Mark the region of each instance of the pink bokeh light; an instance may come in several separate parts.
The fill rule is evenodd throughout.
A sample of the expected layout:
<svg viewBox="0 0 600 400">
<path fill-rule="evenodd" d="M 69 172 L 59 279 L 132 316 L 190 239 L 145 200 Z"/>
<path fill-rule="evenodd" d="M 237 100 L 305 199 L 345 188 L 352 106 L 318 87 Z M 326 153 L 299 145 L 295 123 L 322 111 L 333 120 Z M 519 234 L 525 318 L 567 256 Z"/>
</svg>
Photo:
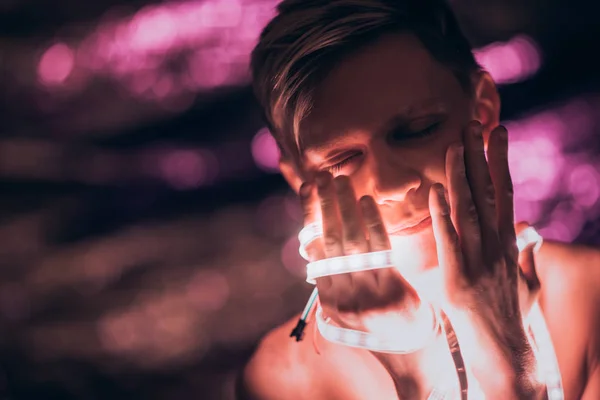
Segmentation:
<svg viewBox="0 0 600 400">
<path fill-rule="evenodd" d="M 218 87 L 246 84 L 249 78 L 248 69 L 249 55 L 262 28 L 273 14 L 275 1 L 206 0 L 197 1 L 171 2 L 147 6 L 130 16 L 120 18 L 110 17 L 96 28 L 79 46 L 77 60 L 82 66 L 93 73 L 112 77 L 128 88 L 133 96 L 161 102 L 170 97 L 186 91 L 210 90 Z M 161 87 L 159 95 L 147 91 L 148 80 L 135 78 L 139 71 L 156 71 L 151 76 L 168 74 L 174 59 L 183 66 L 180 70 L 182 84 Z M 160 82 L 159 76 L 152 81 Z"/>
<path fill-rule="evenodd" d="M 581 164 L 573 167 L 568 176 L 568 190 L 573 196 L 579 206 L 586 210 L 594 207 L 600 201 L 600 171 L 592 165 L 588 164 Z"/>
<path fill-rule="evenodd" d="M 306 278 L 306 262 L 299 254 L 299 247 L 300 243 L 296 235 L 294 235 L 288 239 L 281 249 L 281 261 L 285 269 L 289 272 L 294 276 Z"/>
<path fill-rule="evenodd" d="M 73 70 L 75 63 L 74 51 L 65 43 L 56 43 L 50 47 L 44 52 L 39 61 L 37 71 L 40 82 L 48 86 L 52 86 L 59 85 L 65 82 Z"/>
<path fill-rule="evenodd" d="M 476 59 L 483 68 L 489 72 L 497 84 L 506 84 L 518 82 L 527 79 L 536 73 L 539 69 L 541 65 L 541 52 L 534 40 L 524 35 L 519 35 L 507 42 L 503 43 L 493 43 L 480 49 L 474 51 Z"/>
<path fill-rule="evenodd" d="M 173 187 L 180 190 L 193 189 L 212 182 L 216 174 L 216 161 L 212 155 L 206 151 L 186 150 L 177 150 L 171 151 L 160 157 L 159 165 L 161 177 L 164 179 Z"/>
<path fill-rule="evenodd" d="M 201 271 L 194 276 L 188 283 L 186 287 L 186 299 L 196 310 L 203 311 L 217 311 L 223 308 L 229 298 L 230 292 L 230 288 L 227 279 L 222 273 L 215 271 Z"/>
<path fill-rule="evenodd" d="M 546 238 L 569 242 L 576 239 L 587 220 L 593 219 L 596 212 L 600 212 L 600 165 L 595 165 L 588 149 L 576 147 L 577 142 L 581 146 L 593 132 L 594 122 L 591 105 L 582 99 L 574 99 L 551 109 L 527 116 L 515 121 L 508 121 L 504 123 L 509 132 L 509 162 L 515 193 L 515 218 L 536 224 Z"/>
<path fill-rule="evenodd" d="M 520 195 L 532 201 L 539 201 L 544 199 L 556 192 L 557 187 L 564 161 L 555 143 L 547 138 L 541 137 L 535 137 L 525 141 L 516 141 L 511 144 L 509 160 L 513 169 L 513 182 L 515 189 L 519 191 Z"/>
<path fill-rule="evenodd" d="M 279 164 L 280 152 L 277 143 L 266 127 L 257 132 L 252 141 L 251 148 L 253 157 L 255 162 L 258 167 L 267 172 L 274 173 L 279 172 Z"/>
<path fill-rule="evenodd" d="M 110 13 L 77 47 L 76 66 L 94 74 L 111 77 L 129 90 L 132 96 L 152 101 L 161 102 L 185 92 L 209 91 L 221 87 L 245 85 L 249 82 L 249 55 L 262 29 L 275 13 L 276 0 L 193 0 L 149 5 L 128 16 L 117 16 Z M 529 37 L 520 35 L 504 43 L 494 43 L 475 51 L 476 58 L 491 74 L 498 84 L 514 83 L 532 76 L 541 66 L 541 52 L 536 43 Z M 178 70 L 177 84 L 160 86 L 158 95 L 147 88 L 161 81 L 161 77 L 173 73 L 171 67 L 174 61 L 182 66 Z M 53 78 L 42 80 L 47 85 L 63 82 L 58 78 L 66 73 L 60 73 Z M 136 77 L 141 73 L 143 78 Z"/>
</svg>

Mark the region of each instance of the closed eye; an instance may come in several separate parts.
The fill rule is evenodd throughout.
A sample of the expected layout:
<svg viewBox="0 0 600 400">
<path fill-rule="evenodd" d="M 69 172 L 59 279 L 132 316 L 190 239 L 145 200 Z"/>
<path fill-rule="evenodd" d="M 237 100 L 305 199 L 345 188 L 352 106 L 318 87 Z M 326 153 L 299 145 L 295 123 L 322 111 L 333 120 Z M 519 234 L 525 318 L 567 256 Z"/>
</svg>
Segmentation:
<svg viewBox="0 0 600 400">
<path fill-rule="evenodd" d="M 408 141 L 414 139 L 424 138 L 433 134 L 444 124 L 444 119 L 430 124 L 424 128 L 416 130 L 407 128 L 407 126 L 399 127 L 391 132 L 391 136 L 394 141 Z M 328 171 L 333 175 L 337 175 L 345 172 L 348 174 L 346 170 L 362 156 L 362 152 L 356 152 L 336 163 L 324 168 L 324 170 Z"/>
<path fill-rule="evenodd" d="M 404 128 L 400 128 L 392 132 L 392 138 L 397 141 L 406 140 L 416 139 L 426 137 L 435 133 L 442 124 L 442 121 L 436 122 L 422 129 L 416 131 Z"/>
<path fill-rule="evenodd" d="M 327 167 L 326 170 L 330 172 L 333 176 L 334 175 L 341 173 L 343 169 L 351 164 L 352 162 L 357 161 L 358 157 L 362 156 L 362 153 L 355 153 L 337 163 Z"/>
<path fill-rule="evenodd" d="M 437 122 L 417 132 L 415 136 L 422 137 L 427 136 L 432 134 L 440 127 L 442 123 L 441 122 Z"/>
</svg>

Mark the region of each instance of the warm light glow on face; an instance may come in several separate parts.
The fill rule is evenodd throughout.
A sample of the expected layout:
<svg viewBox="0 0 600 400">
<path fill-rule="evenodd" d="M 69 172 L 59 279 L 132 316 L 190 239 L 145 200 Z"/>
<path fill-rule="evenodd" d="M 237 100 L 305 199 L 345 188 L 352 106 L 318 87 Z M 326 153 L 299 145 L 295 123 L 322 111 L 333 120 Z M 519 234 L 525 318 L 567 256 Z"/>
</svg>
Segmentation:
<svg viewBox="0 0 600 400">
<path fill-rule="evenodd" d="M 435 247 L 427 246 L 425 234 L 421 234 L 406 236 L 390 236 L 390 241 L 394 255 L 394 263 L 404 276 L 412 276 L 423 271 L 428 257 L 427 253 L 431 252 L 435 253 Z M 433 238 L 432 233 L 430 233 L 432 238 Z"/>
</svg>

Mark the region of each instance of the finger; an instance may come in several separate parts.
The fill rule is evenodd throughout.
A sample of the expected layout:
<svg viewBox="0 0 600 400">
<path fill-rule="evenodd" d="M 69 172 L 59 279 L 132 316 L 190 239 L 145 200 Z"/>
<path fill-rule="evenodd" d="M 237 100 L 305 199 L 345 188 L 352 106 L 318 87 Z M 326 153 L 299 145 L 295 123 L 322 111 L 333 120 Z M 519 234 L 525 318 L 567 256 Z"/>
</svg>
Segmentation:
<svg viewBox="0 0 600 400">
<path fill-rule="evenodd" d="M 522 314 L 526 316 L 533 303 L 535 302 L 540 291 L 541 286 L 537 274 L 534 253 L 534 246 L 528 246 L 518 253 L 519 277 L 519 297 L 521 305 Z M 520 222 L 514 225 L 517 236 L 525 229 L 529 227 L 529 224 L 525 222 Z"/>
<path fill-rule="evenodd" d="M 531 289 L 539 289 L 540 285 L 539 279 L 537 273 L 534 255 L 534 250 L 535 246 L 528 246 L 521 251 L 519 251 L 518 262 L 521 273 L 526 280 Z M 517 236 L 521 234 L 521 232 L 530 226 L 527 222 L 520 222 L 515 224 L 514 228 Z"/>
<path fill-rule="evenodd" d="M 467 178 L 479 220 L 479 224 L 481 235 L 481 245 L 483 250 L 482 254 L 486 262 L 485 265 L 492 266 L 502 255 L 499 249 L 499 244 L 496 208 L 496 197 L 494 185 L 491 178 L 490 173 L 486 159 L 482 133 L 483 129 L 482 125 L 476 121 L 470 123 L 465 131 L 464 139 L 465 145 L 465 161 L 467 174 Z M 488 155 L 490 149 L 488 146 Z"/>
<path fill-rule="evenodd" d="M 466 169 L 464 159 L 464 149 L 461 145 L 455 144 L 448 149 L 446 159 L 446 170 L 448 185 L 448 194 L 450 206 L 451 220 L 457 232 L 464 257 L 465 265 L 465 273 L 470 277 L 475 277 L 480 271 L 482 260 L 481 237 L 478 214 L 473 201 L 466 175 Z"/>
<path fill-rule="evenodd" d="M 365 233 L 365 229 L 362 222 L 362 218 L 360 214 L 355 193 L 349 176 L 340 175 L 333 180 L 341 218 L 343 245 L 345 255 L 368 252 L 369 248 Z"/>
<path fill-rule="evenodd" d="M 380 251 L 389 250 L 391 247 L 388 235 L 377 204 L 371 196 L 363 196 L 359 202 L 364 223 L 369 239 L 369 245 L 370 251 Z"/>
<path fill-rule="evenodd" d="M 509 272 L 509 276 L 516 277 L 517 271 L 517 257 L 518 253 L 514 223 L 513 187 L 508 164 L 508 143 L 507 132 L 504 127 L 498 127 L 491 133 L 488 153 L 489 167 L 490 174 L 496 188 L 496 208 L 499 238 Z"/>
<path fill-rule="evenodd" d="M 432 221 L 433 231 L 436 242 L 436 247 L 438 259 L 445 285 L 447 295 L 454 293 L 458 283 L 463 281 L 465 271 L 463 270 L 464 264 L 460 241 L 458 234 L 453 224 L 448 204 L 446 200 L 443 186 L 437 183 L 431 186 L 429 196 L 429 204 Z M 448 296 L 448 300 L 452 299 Z"/>
<path fill-rule="evenodd" d="M 336 192 L 333 183 L 333 178 L 331 174 L 327 172 L 321 172 L 316 175 L 317 192 L 320 203 L 323 223 L 323 246 L 326 258 L 343 256 L 344 252 L 342 238 L 342 225 Z M 330 276 L 332 286 L 337 286 L 335 297 L 339 300 L 345 298 L 345 292 L 349 292 L 351 287 L 351 281 L 348 273 Z M 322 293 L 324 286 L 320 278 L 317 281 L 317 286 L 321 294 L 326 295 L 326 293 Z M 326 299 L 321 296 L 321 302 L 326 303 Z"/>
<path fill-rule="evenodd" d="M 532 290 L 536 290 L 540 288 L 540 283 L 535 270 L 535 261 L 533 248 L 531 246 L 518 253 L 518 260 L 519 270 L 522 276 Z"/>
<path fill-rule="evenodd" d="M 526 271 L 529 269 L 534 269 L 533 264 L 534 263 L 533 256 L 533 247 L 529 247 L 519 253 L 519 265 L 518 284 L 517 284 L 520 308 L 522 315 L 526 316 L 529 312 L 532 306 L 537 299 L 540 289 L 540 284 L 536 277 L 531 277 Z"/>
<path fill-rule="evenodd" d="M 337 198 L 333 184 L 333 179 L 331 174 L 325 172 L 317 174 L 316 178 L 318 199 L 319 199 L 323 224 L 323 240 L 325 256 L 329 258 L 341 256 L 345 253 L 343 252 L 342 233 L 342 227 L 339 212 Z"/>
<path fill-rule="evenodd" d="M 312 182 L 304 182 L 299 190 L 299 194 L 304 217 L 304 225 L 306 225 L 317 222 L 321 223 L 320 210 L 320 205 L 315 186 Z M 312 262 L 326 258 L 324 251 L 322 238 L 317 238 L 306 247 L 309 261 Z M 322 287 L 326 288 L 331 286 L 331 278 L 327 276 L 322 278 Z"/>
<path fill-rule="evenodd" d="M 333 179 L 333 186 L 335 190 L 341 221 L 342 239 L 344 255 L 349 255 L 368 252 L 368 243 L 365 234 L 365 229 L 362 223 L 362 216 L 360 216 L 356 196 L 349 177 L 341 175 Z M 332 277 L 332 281 L 334 285 L 340 284 L 337 296 L 337 305 L 340 312 L 354 313 L 363 311 L 365 304 L 375 291 L 377 283 L 374 272 L 369 271 L 361 271 Z M 349 284 L 349 286 L 340 286 Z"/>
<path fill-rule="evenodd" d="M 338 202 L 342 224 L 342 230 L 344 253 L 346 255 L 369 252 L 369 248 L 362 216 L 350 178 L 347 176 L 340 175 L 333 180 Z M 354 292 L 351 297 L 344 301 L 338 297 L 338 308 L 342 311 L 342 307 L 349 307 L 348 311 L 361 312 L 370 309 L 369 300 L 380 297 L 378 295 L 372 296 L 377 293 L 378 277 L 377 271 L 360 271 L 347 274 Z M 333 277 L 334 285 L 339 281 Z"/>
<path fill-rule="evenodd" d="M 369 238 L 369 248 L 372 252 L 388 250 L 391 249 L 389 238 L 377 204 L 371 196 L 363 196 L 359 201 L 363 222 Z M 396 284 L 398 279 L 394 275 L 397 271 L 391 268 L 384 268 L 386 269 L 369 271 L 373 274 L 378 290 L 387 290 L 388 285 Z M 399 280 L 404 281 L 401 276 Z"/>
<path fill-rule="evenodd" d="M 303 215 L 304 226 L 314 223 L 320 222 L 320 206 L 314 184 L 305 181 L 300 188 L 299 193 Z M 325 258 L 322 242 L 322 238 L 317 238 L 307 246 L 306 250 L 309 257 L 309 261 L 313 262 Z"/>
</svg>

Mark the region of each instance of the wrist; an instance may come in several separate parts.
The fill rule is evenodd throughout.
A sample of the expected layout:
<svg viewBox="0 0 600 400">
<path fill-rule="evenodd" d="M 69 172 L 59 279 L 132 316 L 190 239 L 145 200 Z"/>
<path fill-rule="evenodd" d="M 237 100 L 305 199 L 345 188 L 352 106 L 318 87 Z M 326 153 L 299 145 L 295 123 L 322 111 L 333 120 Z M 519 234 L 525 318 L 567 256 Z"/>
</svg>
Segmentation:
<svg viewBox="0 0 600 400">
<path fill-rule="evenodd" d="M 456 371 L 449 351 L 447 342 L 444 336 L 439 332 L 426 347 L 414 352 L 405 354 L 395 354 L 376 352 L 371 352 L 374 356 L 388 372 L 394 383 L 399 399 L 426 398 L 433 389 L 441 384 L 445 376 L 449 380 L 456 379 Z"/>
<path fill-rule="evenodd" d="M 486 398 L 497 399 L 536 400 L 543 400 L 547 399 L 547 389 L 545 384 L 539 380 L 535 371 L 523 372 L 518 373 L 514 370 L 497 369 L 493 374 L 480 375 L 475 370 L 474 377 L 476 379 L 481 391 L 486 394 Z"/>
</svg>

